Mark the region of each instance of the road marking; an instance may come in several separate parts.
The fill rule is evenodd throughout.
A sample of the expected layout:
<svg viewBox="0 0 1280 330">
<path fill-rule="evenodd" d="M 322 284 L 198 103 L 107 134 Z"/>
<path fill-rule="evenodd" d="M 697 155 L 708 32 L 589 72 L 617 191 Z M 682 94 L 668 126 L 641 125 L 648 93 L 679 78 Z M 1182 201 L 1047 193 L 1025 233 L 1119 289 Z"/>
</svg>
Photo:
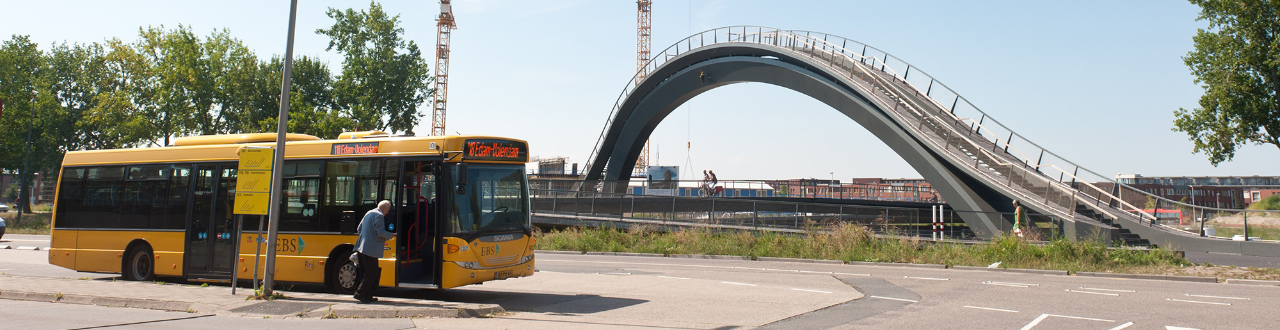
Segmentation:
<svg viewBox="0 0 1280 330">
<path fill-rule="evenodd" d="M 795 288 L 791 288 L 791 290 L 800 291 L 810 292 L 821 293 L 829 294 L 833 292 L 807 289 Z"/>
<path fill-rule="evenodd" d="M 940 281 L 949 281 L 949 279 L 947 278 L 936 278 L 922 277 L 918 277 L 904 276 L 904 278 L 911 279 L 931 280 Z"/>
<path fill-rule="evenodd" d="M 1125 292 L 1136 293 L 1136 291 L 1134 290 L 1126 290 L 1108 289 L 1094 288 L 1078 287 L 1081 289 L 1089 290 L 1102 291 L 1121 292 Z"/>
<path fill-rule="evenodd" d="M 658 275 L 658 276 L 655 277 L 663 278 L 674 279 L 687 280 L 691 278 L 674 277 Z"/>
<path fill-rule="evenodd" d="M 1042 321 L 1051 316 L 1056 317 L 1085 320 L 1107 322 L 1115 322 L 1114 320 L 1098 319 L 1094 318 L 1080 317 L 1060 315 L 1050 314 L 1041 314 L 1041 315 L 1025 326 L 1020 330 L 1027 330 L 1031 329 L 1037 325 Z"/>
<path fill-rule="evenodd" d="M 1119 330 L 1124 329 L 1135 324 L 1132 322 L 1128 322 L 1126 323 L 1110 329 L 1108 330 Z"/>
<path fill-rule="evenodd" d="M 887 297 L 877 296 L 868 296 L 868 297 L 880 299 L 891 300 L 909 302 L 915 303 L 919 301 L 906 299 L 898 298 Z"/>
<path fill-rule="evenodd" d="M 1111 293 L 1092 292 L 1088 291 L 1080 291 L 1068 289 L 1064 290 L 1068 292 L 1083 293 L 1100 295 L 1119 296 L 1119 294 Z"/>
<path fill-rule="evenodd" d="M 754 284 L 744 283 L 735 282 L 721 281 L 721 283 L 728 284 L 736 285 L 749 286 L 758 286 Z"/>
<path fill-rule="evenodd" d="M 1195 303 L 1206 304 L 1221 305 L 1225 305 L 1230 306 L 1231 304 L 1230 303 L 1212 302 L 1195 301 L 1189 300 L 1184 300 L 1167 298 L 1166 300 L 1180 302 Z"/>
<path fill-rule="evenodd" d="M 622 273 L 624 272 L 619 272 L 617 273 L 598 273 L 596 274 L 609 275 L 630 275 L 632 274 L 628 272 Z"/>
<path fill-rule="evenodd" d="M 992 308 L 973 306 L 962 306 L 965 308 L 979 309 L 983 310 L 998 311 L 1005 312 L 1018 313 L 1018 311 L 1014 310 Z"/>
<path fill-rule="evenodd" d="M 1166 330 L 1201 330 L 1197 328 L 1191 328 L 1172 326 L 1165 326 Z"/>
<path fill-rule="evenodd" d="M 1193 297 L 1214 298 L 1227 299 L 1246 300 L 1251 300 L 1250 298 L 1230 297 L 1220 296 L 1198 295 L 1186 294 L 1184 295 Z"/>
<path fill-rule="evenodd" d="M 1029 286 L 1040 286 L 1037 284 L 1015 283 L 1011 282 L 1003 282 L 989 281 L 985 281 L 987 282 L 982 282 L 984 283 L 1002 285 L 1010 285 Z"/>
<path fill-rule="evenodd" d="M 984 282 L 981 284 L 995 285 L 999 286 L 1018 287 L 1023 288 L 1027 288 L 1030 286 L 1022 285 L 1006 284 L 1000 283 L 996 283 Z"/>
</svg>

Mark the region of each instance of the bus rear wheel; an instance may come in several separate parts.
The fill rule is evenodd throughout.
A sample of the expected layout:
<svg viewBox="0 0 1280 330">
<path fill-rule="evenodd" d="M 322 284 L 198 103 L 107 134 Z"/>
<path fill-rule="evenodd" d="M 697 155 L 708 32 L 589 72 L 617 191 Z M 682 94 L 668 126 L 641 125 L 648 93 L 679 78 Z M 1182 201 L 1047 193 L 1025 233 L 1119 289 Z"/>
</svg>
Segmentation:
<svg viewBox="0 0 1280 330">
<path fill-rule="evenodd" d="M 153 250 L 148 246 L 143 245 L 132 249 L 125 264 L 125 268 L 122 272 L 125 279 L 133 281 L 152 281 L 155 279 Z"/>
<path fill-rule="evenodd" d="M 347 258 L 330 258 L 338 260 L 331 260 L 331 263 L 337 263 L 332 269 L 330 276 L 330 288 L 332 292 L 339 294 L 353 294 L 358 284 L 357 273 L 358 268 L 355 263 Z"/>
</svg>

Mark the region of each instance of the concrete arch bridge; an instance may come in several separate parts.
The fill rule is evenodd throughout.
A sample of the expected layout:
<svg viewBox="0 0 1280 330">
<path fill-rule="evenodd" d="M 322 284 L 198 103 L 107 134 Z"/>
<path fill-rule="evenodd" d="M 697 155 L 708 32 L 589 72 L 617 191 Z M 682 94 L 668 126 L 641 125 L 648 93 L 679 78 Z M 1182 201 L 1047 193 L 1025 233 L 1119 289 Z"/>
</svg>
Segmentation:
<svg viewBox="0 0 1280 330">
<path fill-rule="evenodd" d="M 1014 211 L 1010 203 L 1015 199 L 1035 213 L 1060 219 L 1064 234 L 1076 238 L 1100 237 L 1109 241 L 1149 242 L 1178 249 L 1280 256 L 1280 244 L 1269 242 L 1238 242 L 1209 238 L 1160 224 L 1153 215 L 1127 201 L 1145 193 L 1087 169 L 1037 145 L 1003 124 L 921 69 L 875 47 L 831 34 L 753 26 L 731 26 L 704 31 L 685 38 L 660 52 L 630 80 L 618 98 L 599 137 L 586 170 L 587 182 L 626 181 L 644 144 L 655 128 L 681 104 L 708 90 L 735 83 L 758 82 L 787 88 L 817 99 L 861 125 L 886 144 L 935 187 L 954 209 L 975 211 L 962 214 L 963 221 L 980 237 L 992 237 L 1012 227 L 1010 222 L 992 214 Z M 1160 207 L 1194 207 L 1162 199 Z"/>
</svg>

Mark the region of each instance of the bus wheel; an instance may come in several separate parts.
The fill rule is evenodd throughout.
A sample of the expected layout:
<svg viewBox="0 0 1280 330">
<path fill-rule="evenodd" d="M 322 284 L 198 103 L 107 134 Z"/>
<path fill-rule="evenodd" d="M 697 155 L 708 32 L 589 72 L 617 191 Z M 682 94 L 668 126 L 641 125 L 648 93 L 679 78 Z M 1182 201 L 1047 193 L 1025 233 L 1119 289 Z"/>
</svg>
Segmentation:
<svg viewBox="0 0 1280 330">
<path fill-rule="evenodd" d="M 330 275 L 331 281 L 331 291 L 340 294 L 353 294 L 358 284 L 357 277 L 357 267 L 354 262 L 346 258 L 342 258 L 337 260 L 332 260 L 338 258 L 331 258 L 331 261 L 339 262 L 338 267 L 333 267 Z"/>
<path fill-rule="evenodd" d="M 122 272 L 126 280 L 137 281 L 151 281 L 155 279 L 154 266 L 154 259 L 152 250 L 149 246 L 143 245 L 132 249 L 126 264 L 126 268 Z"/>
</svg>

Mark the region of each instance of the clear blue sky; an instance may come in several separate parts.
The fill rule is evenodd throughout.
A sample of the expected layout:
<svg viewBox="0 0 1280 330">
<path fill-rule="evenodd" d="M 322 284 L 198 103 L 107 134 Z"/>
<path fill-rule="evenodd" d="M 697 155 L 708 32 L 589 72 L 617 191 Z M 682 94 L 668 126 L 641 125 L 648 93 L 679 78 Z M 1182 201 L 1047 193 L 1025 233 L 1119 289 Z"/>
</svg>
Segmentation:
<svg viewBox="0 0 1280 330">
<path fill-rule="evenodd" d="M 729 25 L 752 25 L 827 32 L 875 45 L 931 73 L 981 108 L 1039 144 L 1102 174 L 1139 173 L 1146 175 L 1280 175 L 1280 151 L 1272 146 L 1249 146 L 1238 151 L 1235 161 L 1213 168 L 1203 155 L 1194 155 L 1184 133 L 1171 132 L 1174 109 L 1194 107 L 1201 93 L 1180 58 L 1192 48 L 1191 37 L 1203 23 L 1194 21 L 1199 8 L 1182 1 L 789 1 L 653 0 L 653 49 L 662 49 L 693 32 Z M 584 164 L 612 105 L 635 69 L 635 1 L 576 0 L 572 1 L 454 0 L 459 29 L 454 32 L 448 127 L 450 133 L 499 135 L 528 139 L 534 156 L 564 156 Z M 918 177 L 917 173 L 865 129 L 826 106 L 794 91 L 763 84 L 736 84 L 698 96 L 662 123 L 652 137 L 657 164 L 683 166 L 689 158 L 695 170 L 715 169 L 722 179 L 763 179 L 809 177 Z M 189 24 L 201 35 L 224 27 L 264 58 L 284 52 L 288 1 L 4 1 L 0 35 L 27 34 L 46 48 L 51 41 L 97 42 L 114 37 L 133 41 L 140 26 Z M 301 1 L 295 53 L 325 59 L 336 73 L 342 58 L 324 50 L 328 39 L 312 32 L 333 22 L 323 13 L 327 7 L 367 9 L 367 2 Z M 408 37 L 434 59 L 436 1 L 383 1 L 386 11 L 399 15 Z M 429 105 L 423 104 L 424 117 L 417 132 L 429 132 Z M 790 158 L 765 157 L 761 150 L 786 150 Z"/>
</svg>

